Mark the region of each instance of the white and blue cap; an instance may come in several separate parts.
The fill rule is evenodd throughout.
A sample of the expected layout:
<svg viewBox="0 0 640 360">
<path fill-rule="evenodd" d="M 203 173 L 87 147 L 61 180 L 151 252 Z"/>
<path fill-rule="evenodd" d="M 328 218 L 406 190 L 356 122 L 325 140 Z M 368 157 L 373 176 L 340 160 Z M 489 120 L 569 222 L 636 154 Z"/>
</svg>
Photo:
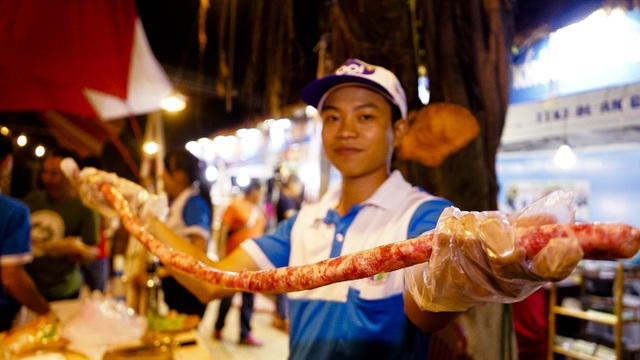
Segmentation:
<svg viewBox="0 0 640 360">
<path fill-rule="evenodd" d="M 397 77 L 390 71 L 385 68 L 367 63 L 357 59 L 349 59 L 333 73 L 318 79 L 310 83 L 302 90 L 301 97 L 305 102 L 321 111 L 322 106 L 327 96 L 332 89 L 346 85 L 356 85 L 365 87 L 378 92 L 389 100 L 399 108 L 402 118 L 406 118 L 407 114 L 407 103 L 405 93 Z"/>
</svg>

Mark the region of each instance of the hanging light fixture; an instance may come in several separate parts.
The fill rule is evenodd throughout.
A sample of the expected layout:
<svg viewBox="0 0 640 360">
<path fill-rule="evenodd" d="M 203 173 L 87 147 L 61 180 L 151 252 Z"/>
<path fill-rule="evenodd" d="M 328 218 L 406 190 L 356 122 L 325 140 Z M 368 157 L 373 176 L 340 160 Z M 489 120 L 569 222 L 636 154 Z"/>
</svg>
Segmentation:
<svg viewBox="0 0 640 360">
<path fill-rule="evenodd" d="M 427 105 L 430 101 L 429 78 L 427 75 L 426 68 L 423 64 L 419 66 L 418 90 L 418 96 L 420 100 L 423 105 Z"/>
<path fill-rule="evenodd" d="M 576 157 L 572 149 L 568 144 L 567 136 L 568 130 L 568 120 L 565 118 L 563 122 L 563 142 L 560 146 L 556 152 L 554 156 L 554 161 L 555 165 L 561 169 L 570 169 L 575 165 L 576 161 Z"/>
<path fill-rule="evenodd" d="M 576 157 L 570 146 L 566 143 L 563 143 L 558 149 L 554 157 L 554 162 L 559 168 L 564 169 L 570 169 L 575 165 L 576 161 Z"/>
</svg>

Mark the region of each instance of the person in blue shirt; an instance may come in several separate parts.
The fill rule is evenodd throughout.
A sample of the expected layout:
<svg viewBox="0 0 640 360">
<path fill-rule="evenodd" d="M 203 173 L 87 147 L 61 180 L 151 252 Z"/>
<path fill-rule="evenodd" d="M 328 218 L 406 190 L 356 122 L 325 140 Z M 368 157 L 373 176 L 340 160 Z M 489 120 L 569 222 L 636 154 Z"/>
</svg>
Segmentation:
<svg viewBox="0 0 640 360">
<path fill-rule="evenodd" d="M 26 306 L 37 314 L 42 315 L 50 312 L 49 304 L 37 289 L 32 279 L 24 269 L 24 265 L 34 260 L 31 247 L 30 220 L 29 208 L 21 202 L 7 195 L 1 193 L 0 188 L 0 332 L 7 330 L 12 326 L 14 320 L 22 305 Z M 13 145 L 10 137 L 0 134 L 0 179 L 11 170 L 13 159 Z"/>
<path fill-rule="evenodd" d="M 239 248 L 214 265 L 221 269 L 234 271 L 268 269 L 314 263 L 326 259 L 414 237 L 434 228 L 441 213 L 452 204 L 409 184 L 397 170 L 392 172 L 390 168 L 394 147 L 407 129 L 407 105 L 404 92 L 396 76 L 387 69 L 351 58 L 333 74 L 310 83 L 302 92 L 302 99 L 319 110 L 322 121 L 322 141 L 327 158 L 342 175 L 342 182 L 325 194 L 319 202 L 303 206 L 298 213 L 280 223 L 275 232 L 243 242 Z M 436 312 L 422 311 L 406 291 L 402 270 L 359 280 L 339 283 L 315 289 L 288 294 L 290 325 L 290 359 L 393 359 L 426 358 L 430 332 L 441 329 L 457 316 L 458 312 Z M 197 283 L 189 288 L 203 301 L 230 295 L 229 290 L 211 285 Z"/>
<path fill-rule="evenodd" d="M 387 69 L 350 58 L 332 74 L 314 81 L 304 88 L 301 99 L 318 109 L 322 122 L 322 141 L 326 157 L 342 176 L 342 181 L 324 194 L 318 202 L 305 205 L 294 215 L 279 223 L 275 231 L 247 240 L 218 262 L 210 261 L 204 252 L 186 246 L 159 221 L 151 219 L 149 231 L 161 240 L 210 266 L 229 271 L 260 270 L 308 264 L 415 237 L 435 227 L 443 210 L 451 206 L 450 202 L 409 184 L 398 170 L 391 171 L 392 153 L 409 128 L 405 93 L 397 77 Z M 425 311 L 414 299 L 412 287 L 405 285 L 405 271 L 393 271 L 358 280 L 337 283 L 310 290 L 288 293 L 290 342 L 289 355 L 291 359 L 426 359 L 431 333 L 441 329 L 459 315 L 460 311 Z M 167 270 L 203 303 L 232 295 L 235 291 L 205 282 L 166 265 Z M 88 195 L 97 190 L 90 176 L 86 175 L 79 184 Z"/>
<path fill-rule="evenodd" d="M 204 177 L 205 172 L 204 163 L 184 148 L 176 148 L 168 151 L 165 156 L 162 176 L 165 192 L 169 195 L 170 201 L 169 215 L 165 224 L 174 232 L 206 255 L 211 236 L 212 206 L 209 183 Z M 179 283 L 174 277 L 159 268 L 156 273 L 162 278 L 162 286 L 165 301 L 170 308 L 179 312 L 203 317 L 208 303 L 202 303 Z"/>
<path fill-rule="evenodd" d="M 220 270 L 233 272 L 262 270 L 311 264 L 419 236 L 435 228 L 430 260 L 399 271 L 385 272 L 363 279 L 340 282 L 310 290 L 289 293 L 290 339 L 289 356 L 294 359 L 427 359 L 431 333 L 445 327 L 460 314 L 475 306 L 489 302 L 513 302 L 529 295 L 548 280 L 567 277 L 583 255 L 578 242 L 573 235 L 551 243 L 530 260 L 524 248 L 516 241 L 514 228 L 525 224 L 540 225 L 559 220 L 553 213 L 572 214 L 570 194 L 553 193 L 526 209 L 508 215 L 496 211 L 468 212 L 453 207 L 450 202 L 409 184 L 398 170 L 391 171 L 392 154 L 410 134 L 406 96 L 396 76 L 387 69 L 350 58 L 333 73 L 310 83 L 302 90 L 302 99 L 318 110 L 322 123 L 321 138 L 326 157 L 341 175 L 341 181 L 326 192 L 318 202 L 306 204 L 294 215 L 279 223 L 275 231 L 246 240 L 236 249 L 218 262 L 207 259 L 203 252 L 182 245 L 169 230 L 163 231 L 158 220 L 151 219 L 149 231 L 170 247 Z M 214 285 L 168 266 L 170 272 L 180 275 L 179 281 L 202 302 L 228 296 L 236 291 Z M 89 193 L 95 193 L 100 181 L 93 181 L 88 174 L 78 182 Z M 106 174 L 96 174 L 96 179 L 107 179 Z M 560 260 L 548 254 L 564 254 Z"/>
</svg>

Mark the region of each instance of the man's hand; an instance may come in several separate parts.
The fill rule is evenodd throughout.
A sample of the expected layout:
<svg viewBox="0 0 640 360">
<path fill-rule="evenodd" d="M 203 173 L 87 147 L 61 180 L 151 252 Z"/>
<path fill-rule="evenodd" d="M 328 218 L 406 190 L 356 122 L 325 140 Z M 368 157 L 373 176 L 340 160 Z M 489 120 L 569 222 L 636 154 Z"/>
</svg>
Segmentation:
<svg viewBox="0 0 640 360">
<path fill-rule="evenodd" d="M 168 214 L 168 203 L 166 197 L 150 193 L 140 185 L 126 179 L 119 177 L 114 173 L 110 173 L 91 167 L 86 167 L 80 170 L 74 160 L 70 158 L 65 158 L 61 164 L 62 171 L 70 180 L 76 188 L 83 203 L 87 206 L 95 210 L 108 219 L 118 217 L 115 211 L 110 205 L 100 190 L 100 184 L 109 183 L 116 187 L 120 193 L 124 195 L 133 211 L 143 220 L 153 217 L 164 220 Z"/>
<path fill-rule="evenodd" d="M 515 227 L 572 222 L 574 215 L 572 197 L 563 195 L 553 194 L 521 211 L 508 215 L 496 211 L 476 212 L 465 212 L 452 207 L 445 210 L 441 216 L 436 227 L 432 254 L 428 263 L 420 264 L 405 270 L 406 287 L 419 307 L 424 310 L 437 311 L 464 311 L 473 306 L 487 302 L 497 302 L 508 303 L 522 300 L 548 281 L 561 279 L 569 275 L 582 258 L 583 252 L 575 236 L 553 239 L 532 259 L 526 258 L 525 249 L 515 241 Z"/>
</svg>

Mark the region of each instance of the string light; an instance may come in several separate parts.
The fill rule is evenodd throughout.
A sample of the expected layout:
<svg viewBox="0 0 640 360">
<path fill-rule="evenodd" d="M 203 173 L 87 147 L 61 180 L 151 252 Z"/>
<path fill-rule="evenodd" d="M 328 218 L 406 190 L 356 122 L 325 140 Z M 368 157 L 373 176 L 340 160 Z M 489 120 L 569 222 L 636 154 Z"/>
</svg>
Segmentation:
<svg viewBox="0 0 640 360">
<path fill-rule="evenodd" d="M 27 136 L 25 134 L 20 134 L 16 140 L 18 146 L 23 147 L 27 144 L 28 140 Z"/>
<path fill-rule="evenodd" d="M 43 157 L 46 152 L 45 146 L 39 145 L 35 148 L 35 150 L 34 152 L 37 157 Z"/>
<path fill-rule="evenodd" d="M 152 141 L 148 141 L 150 142 L 145 143 L 143 147 L 144 152 L 149 155 L 152 155 L 157 153 L 159 149 L 159 145 L 156 142 Z"/>
<path fill-rule="evenodd" d="M 186 98 L 181 94 L 176 94 L 161 100 L 160 104 L 161 108 L 169 112 L 178 112 L 184 110 L 186 107 Z"/>
</svg>

